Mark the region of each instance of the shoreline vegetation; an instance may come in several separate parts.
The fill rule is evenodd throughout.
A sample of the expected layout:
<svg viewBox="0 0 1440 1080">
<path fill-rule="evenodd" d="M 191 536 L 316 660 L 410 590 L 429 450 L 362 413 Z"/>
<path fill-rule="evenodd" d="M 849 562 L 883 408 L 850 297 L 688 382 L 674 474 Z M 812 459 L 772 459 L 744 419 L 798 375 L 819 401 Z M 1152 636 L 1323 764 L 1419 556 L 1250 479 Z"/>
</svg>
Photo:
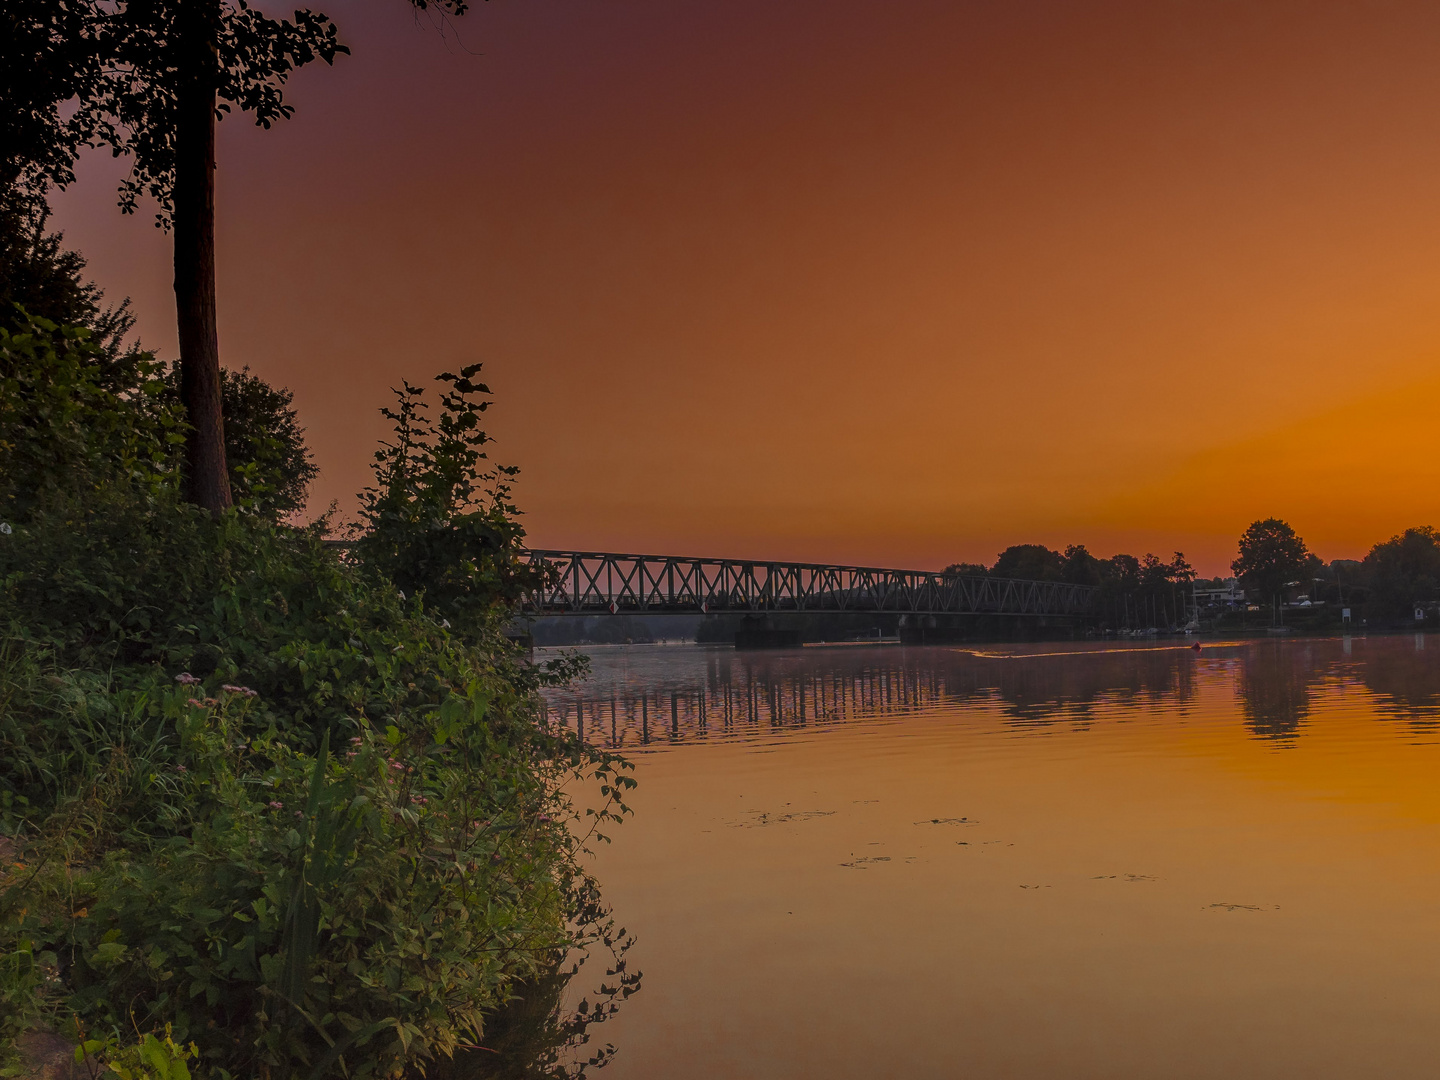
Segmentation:
<svg viewBox="0 0 1440 1080">
<path fill-rule="evenodd" d="M 467 1073 L 484 1076 L 495 1038 L 523 1044 L 544 1075 L 569 1075 L 589 1031 L 638 985 L 584 858 L 626 814 L 629 763 L 544 724 L 540 691 L 583 674 L 583 660 L 565 657 L 535 665 L 503 635 L 518 594 L 534 585 L 508 485 L 514 470 L 489 464 L 479 418 L 489 399 L 476 366 L 438 376 L 438 402 L 408 383 L 400 389 L 347 552 L 326 547 L 329 517 L 301 527 L 287 523 L 314 471 L 288 396 L 245 373 L 227 373 L 232 508 L 214 515 L 185 501 L 187 420 L 168 366 L 105 329 L 97 292 L 78 278 L 84 262 L 9 220 L 6 253 L 27 252 L 64 287 L 31 290 L 7 257 L 0 323 L 0 1058 L 0 1075 L 32 1075 L 59 1038 L 77 1075 L 135 1077 L 416 1076 L 469 1051 L 482 1057 Z M 615 957 L 584 1016 L 560 1013 L 560 990 L 589 944 Z"/>
</svg>

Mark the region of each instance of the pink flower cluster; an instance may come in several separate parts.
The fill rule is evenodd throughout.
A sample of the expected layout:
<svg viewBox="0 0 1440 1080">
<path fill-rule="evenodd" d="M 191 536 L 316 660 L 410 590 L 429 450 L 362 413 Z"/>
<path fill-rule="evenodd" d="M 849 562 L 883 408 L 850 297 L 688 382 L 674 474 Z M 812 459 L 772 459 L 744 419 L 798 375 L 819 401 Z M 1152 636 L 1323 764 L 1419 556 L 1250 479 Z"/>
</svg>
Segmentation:
<svg viewBox="0 0 1440 1080">
<path fill-rule="evenodd" d="M 197 708 L 210 708 L 214 707 L 219 703 L 215 698 L 206 698 L 202 699 L 190 698 L 186 703 Z"/>
<path fill-rule="evenodd" d="M 221 687 L 222 692 L 240 694 L 247 698 L 253 698 L 258 696 L 258 692 L 248 687 L 226 684 Z"/>
<path fill-rule="evenodd" d="M 188 672 L 183 672 L 175 677 L 174 681 L 184 686 L 190 686 L 197 685 L 202 681 Z"/>
</svg>

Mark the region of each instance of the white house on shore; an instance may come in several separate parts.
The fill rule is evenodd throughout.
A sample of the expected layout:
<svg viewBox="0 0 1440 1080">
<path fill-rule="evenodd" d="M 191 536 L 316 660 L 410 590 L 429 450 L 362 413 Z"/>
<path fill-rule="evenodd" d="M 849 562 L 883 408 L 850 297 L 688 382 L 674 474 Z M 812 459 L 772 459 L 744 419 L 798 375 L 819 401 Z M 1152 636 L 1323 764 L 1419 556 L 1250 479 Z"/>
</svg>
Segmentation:
<svg viewBox="0 0 1440 1080">
<path fill-rule="evenodd" d="M 1221 587 L 1206 587 L 1194 586 L 1192 594 L 1194 605 L 1197 609 L 1220 606 L 1241 605 L 1245 604 L 1245 593 L 1235 578 L 1228 578 Z"/>
</svg>

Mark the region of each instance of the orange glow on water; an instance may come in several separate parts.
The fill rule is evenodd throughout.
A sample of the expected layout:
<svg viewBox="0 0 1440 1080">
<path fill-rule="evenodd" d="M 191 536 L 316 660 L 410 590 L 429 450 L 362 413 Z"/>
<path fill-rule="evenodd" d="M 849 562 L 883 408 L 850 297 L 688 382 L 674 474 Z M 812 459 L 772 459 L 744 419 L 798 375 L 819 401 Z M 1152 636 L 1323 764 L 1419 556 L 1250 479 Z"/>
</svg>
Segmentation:
<svg viewBox="0 0 1440 1080">
<path fill-rule="evenodd" d="M 1207 647 L 1199 657 L 1175 648 L 806 649 L 769 657 L 680 649 L 595 650 L 596 678 L 556 703 L 588 702 L 590 738 L 609 742 L 608 710 L 618 706 L 620 745 L 636 762 L 635 814 L 596 855 L 607 899 L 638 942 L 628 960 L 645 974 L 643 990 L 607 1030 L 629 1076 L 1186 1076 L 1422 1077 L 1432 1072 L 1436 1034 L 1426 1019 L 1440 1001 L 1435 905 L 1440 853 L 1435 635 L 1333 641 L 1262 641 Z M 649 742 L 638 731 L 638 694 L 651 696 Z M 759 709 L 723 710 L 724 695 L 759 701 Z M 703 690 L 710 702 L 707 725 L 698 724 L 692 704 Z M 671 694 L 689 706 L 672 729 Z"/>
</svg>

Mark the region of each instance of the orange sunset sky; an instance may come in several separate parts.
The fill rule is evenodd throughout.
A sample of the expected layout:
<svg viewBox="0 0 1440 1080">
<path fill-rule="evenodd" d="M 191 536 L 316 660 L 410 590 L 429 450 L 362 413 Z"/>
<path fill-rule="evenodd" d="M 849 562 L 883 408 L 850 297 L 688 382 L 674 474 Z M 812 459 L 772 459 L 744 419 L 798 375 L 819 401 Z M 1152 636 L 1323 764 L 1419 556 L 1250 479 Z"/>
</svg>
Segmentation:
<svg viewBox="0 0 1440 1080">
<path fill-rule="evenodd" d="M 1256 516 L 1285 516 L 1324 558 L 1355 557 L 1406 526 L 1440 522 L 1440 4 L 1147 0 L 1132 3 L 914 0 L 491 0 L 442 31 L 398 0 L 325 3 L 355 55 L 304 70 L 291 84 L 294 119 L 267 133 L 234 116 L 220 125 L 219 261 L 221 357 L 293 388 L 322 472 L 310 509 L 354 506 L 392 385 L 480 359 L 498 400 L 489 415 L 496 458 L 522 467 L 518 493 L 533 545 L 925 566 L 992 559 L 1011 542 L 1086 543 L 1095 553 L 1183 550 L 1204 573 L 1222 572 L 1242 528 Z M 79 184 L 54 199 L 55 220 L 111 295 L 132 295 L 145 344 L 175 355 L 167 236 L 115 210 L 114 187 L 127 165 L 98 154 L 84 160 Z"/>
</svg>

